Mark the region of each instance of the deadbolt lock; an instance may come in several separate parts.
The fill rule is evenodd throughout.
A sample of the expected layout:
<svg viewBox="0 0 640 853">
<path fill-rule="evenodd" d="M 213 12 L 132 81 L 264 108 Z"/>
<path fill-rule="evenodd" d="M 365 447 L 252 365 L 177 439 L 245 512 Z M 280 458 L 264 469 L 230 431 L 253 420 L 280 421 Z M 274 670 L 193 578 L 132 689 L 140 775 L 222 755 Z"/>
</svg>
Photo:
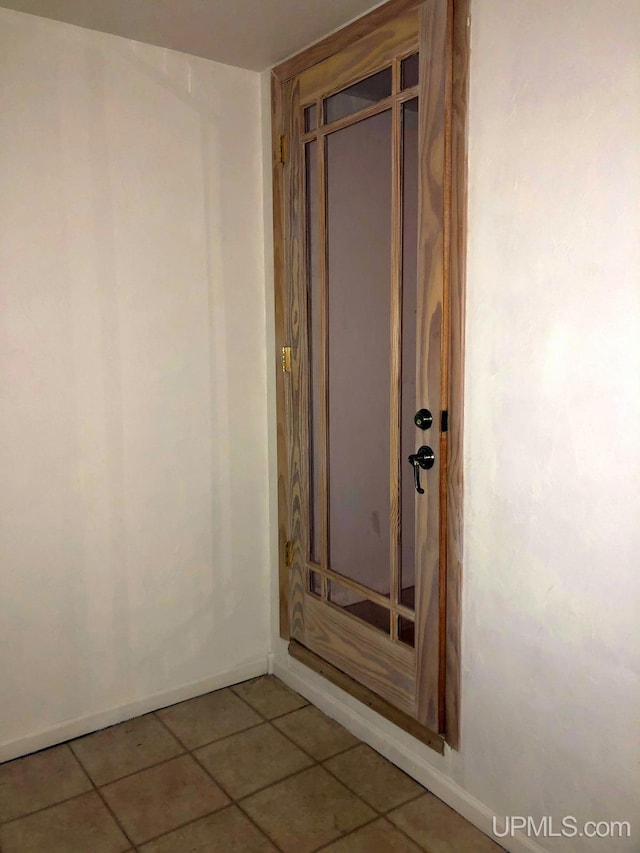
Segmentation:
<svg viewBox="0 0 640 853">
<path fill-rule="evenodd" d="M 426 430 L 431 427 L 433 422 L 433 418 L 431 412 L 427 409 L 424 408 L 415 413 L 414 419 L 414 423 L 419 429 Z"/>
</svg>

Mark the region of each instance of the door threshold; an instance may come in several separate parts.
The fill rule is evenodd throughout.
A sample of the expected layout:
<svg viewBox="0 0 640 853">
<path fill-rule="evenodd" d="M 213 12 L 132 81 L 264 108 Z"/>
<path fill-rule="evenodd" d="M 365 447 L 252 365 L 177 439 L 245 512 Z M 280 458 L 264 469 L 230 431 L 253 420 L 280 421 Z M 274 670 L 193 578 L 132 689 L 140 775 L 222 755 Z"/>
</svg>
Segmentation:
<svg viewBox="0 0 640 853">
<path fill-rule="evenodd" d="M 390 703 L 359 683 L 349 676 L 325 661 L 320 657 L 293 639 L 288 646 L 289 655 L 299 662 L 320 675 L 395 725 L 440 754 L 444 754 L 445 741 L 443 736 L 432 731 L 409 715 L 396 708 Z"/>
</svg>

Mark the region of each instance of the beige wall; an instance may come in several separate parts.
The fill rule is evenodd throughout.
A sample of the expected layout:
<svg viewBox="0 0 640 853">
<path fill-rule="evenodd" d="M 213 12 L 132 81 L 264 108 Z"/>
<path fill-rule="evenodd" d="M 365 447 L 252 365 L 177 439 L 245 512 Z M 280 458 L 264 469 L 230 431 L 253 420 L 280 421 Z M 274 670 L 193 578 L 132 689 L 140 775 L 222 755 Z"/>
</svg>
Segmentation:
<svg viewBox="0 0 640 853">
<path fill-rule="evenodd" d="M 574 815 L 579 819 L 635 819 L 634 837 L 625 841 L 547 840 L 543 845 L 560 850 L 632 851 L 638 847 L 640 771 L 640 634 L 637 623 L 640 606 L 640 449 L 637 426 L 640 421 L 640 10 L 636 0 L 588 0 L 578 3 L 484 0 L 473 3 L 470 117 L 470 183 L 466 383 L 463 746 L 461 779 L 473 794 L 502 814 Z"/>
<path fill-rule="evenodd" d="M 0 760 L 100 722 L 217 684 L 230 671 L 243 677 L 265 669 L 268 646 L 264 283 L 259 81 L 257 74 L 0 9 L 0 378 Z"/>
</svg>

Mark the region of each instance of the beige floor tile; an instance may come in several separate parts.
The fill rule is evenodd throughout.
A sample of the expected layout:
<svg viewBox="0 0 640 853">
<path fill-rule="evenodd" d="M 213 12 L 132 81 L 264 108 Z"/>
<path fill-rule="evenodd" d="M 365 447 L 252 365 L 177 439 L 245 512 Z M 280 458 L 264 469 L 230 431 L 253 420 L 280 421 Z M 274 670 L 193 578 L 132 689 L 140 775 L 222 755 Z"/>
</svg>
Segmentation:
<svg viewBox="0 0 640 853">
<path fill-rule="evenodd" d="M 99 786 L 184 753 L 184 749 L 157 718 L 153 715 L 149 714 L 97 732 L 73 741 L 70 746 L 94 782 Z"/>
<path fill-rule="evenodd" d="M 251 822 L 235 805 L 192 823 L 140 848 L 141 853 L 277 853 L 277 849 Z"/>
<path fill-rule="evenodd" d="M 0 765 L 0 821 L 6 821 L 54 804 L 92 789 L 91 783 L 66 744 L 46 750 Z"/>
<path fill-rule="evenodd" d="M 216 742 L 202 748 L 195 753 L 197 757 L 220 784 L 234 799 L 239 799 L 305 768 L 314 762 L 282 734 L 271 725 L 267 723 Z"/>
<path fill-rule="evenodd" d="M 325 715 L 312 705 L 272 721 L 274 725 L 308 753 L 318 760 L 324 760 L 359 743 L 358 739 L 336 722 Z"/>
<path fill-rule="evenodd" d="M 232 690 L 263 716 L 268 719 L 272 719 L 303 707 L 309 704 L 303 697 L 290 689 L 274 676 L 263 676 L 254 680 L 235 685 Z"/>
<path fill-rule="evenodd" d="M 486 836 L 461 816 L 432 794 L 427 794 L 389 813 L 387 818 L 431 853 L 498 853 L 503 849 Z"/>
<path fill-rule="evenodd" d="M 103 787 L 101 792 L 129 836 L 136 843 L 143 842 L 170 831 L 190 821 L 222 808 L 231 802 L 192 757 L 185 755 Z"/>
<path fill-rule="evenodd" d="M 424 788 L 364 743 L 360 745 L 327 761 L 324 765 L 346 785 L 377 810 L 383 812 L 398 806 L 424 792 Z"/>
<path fill-rule="evenodd" d="M 321 849 L 325 853 L 421 853 L 421 849 L 384 819 L 380 819 Z"/>
<path fill-rule="evenodd" d="M 170 707 L 157 712 L 159 717 L 189 749 L 193 749 L 263 722 L 259 715 L 229 689 L 223 689 Z"/>
<path fill-rule="evenodd" d="M 323 768 L 316 766 L 268 788 L 242 801 L 242 805 L 249 815 L 285 853 L 308 853 L 373 819 L 375 815 L 371 808 L 349 791 Z"/>
<path fill-rule="evenodd" d="M 0 829 L 0 847 L 4 853 L 68 853 L 121 853 L 130 849 L 130 844 L 97 794 L 89 793 L 4 825 Z"/>
</svg>

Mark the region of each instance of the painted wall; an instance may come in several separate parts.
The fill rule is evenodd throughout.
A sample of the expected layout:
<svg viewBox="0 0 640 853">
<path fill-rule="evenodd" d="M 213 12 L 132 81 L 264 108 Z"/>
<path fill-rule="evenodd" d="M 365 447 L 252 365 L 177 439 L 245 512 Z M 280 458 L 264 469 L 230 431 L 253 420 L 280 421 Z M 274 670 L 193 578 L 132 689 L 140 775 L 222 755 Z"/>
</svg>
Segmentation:
<svg viewBox="0 0 640 853">
<path fill-rule="evenodd" d="M 268 646 L 267 489 L 264 287 L 259 78 L 257 74 L 0 9 L 0 377 L 0 760 L 127 714 L 209 689 L 234 674 L 242 678 L 265 670 Z"/>
<path fill-rule="evenodd" d="M 470 122 L 470 185 L 465 453 L 466 472 L 464 625 L 463 776 L 465 787 L 503 814 L 574 815 L 580 819 L 635 819 L 635 838 L 625 842 L 547 841 L 552 850 L 637 850 L 640 831 L 640 488 L 640 382 L 640 8 L 635 0 L 583 0 L 576 2 L 484 0 L 473 4 Z"/>
<path fill-rule="evenodd" d="M 640 8 L 635 0 L 536 0 L 473 0 L 472 31 L 465 452 L 465 553 L 464 557 L 462 751 L 438 757 L 286 658 L 285 647 L 274 638 L 275 670 L 488 832 L 494 815 L 552 816 L 558 832 L 560 819 L 632 821 L 631 839 L 552 838 L 501 840 L 511 850 L 598 851 L 613 853 L 637 851 L 640 832 L 640 559 L 640 381 Z"/>
</svg>

